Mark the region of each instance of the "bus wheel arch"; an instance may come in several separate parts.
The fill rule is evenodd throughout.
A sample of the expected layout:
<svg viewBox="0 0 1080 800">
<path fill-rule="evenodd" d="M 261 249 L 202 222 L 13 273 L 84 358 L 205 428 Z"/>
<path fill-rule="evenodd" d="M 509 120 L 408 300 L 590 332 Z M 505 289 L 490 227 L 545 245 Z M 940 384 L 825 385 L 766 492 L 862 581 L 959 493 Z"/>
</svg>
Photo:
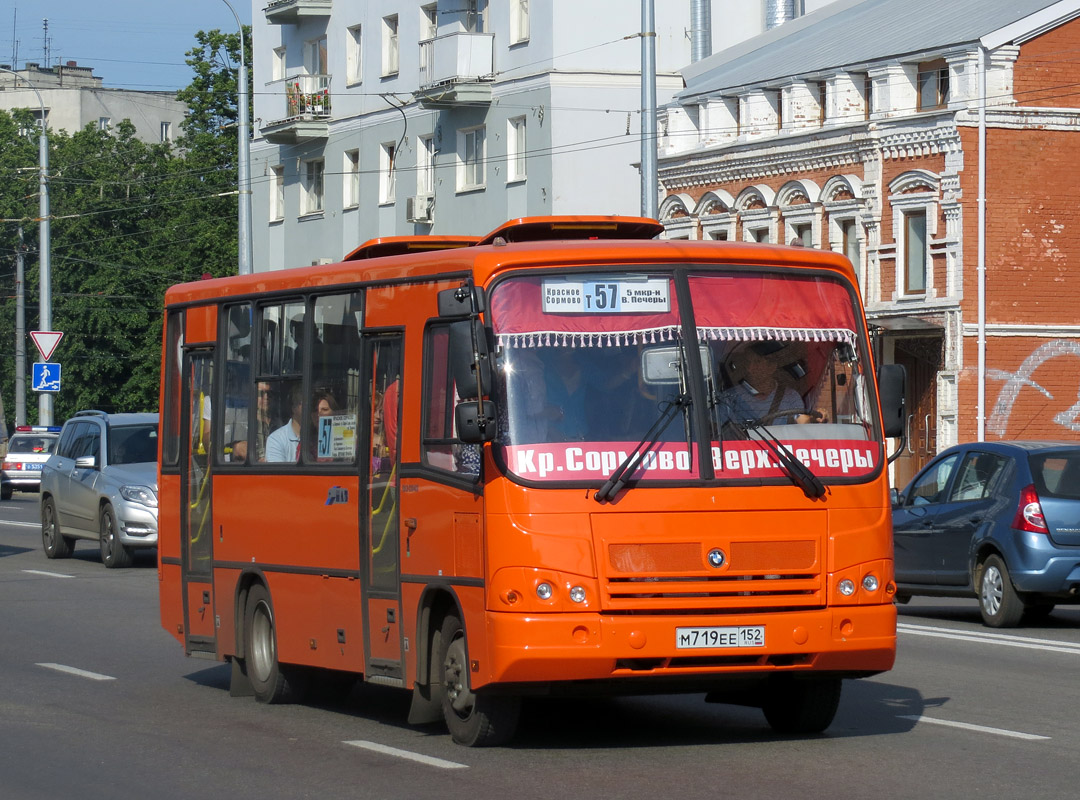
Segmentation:
<svg viewBox="0 0 1080 800">
<path fill-rule="evenodd" d="M 417 609 L 417 620 L 415 640 L 416 662 L 412 700 L 408 718 L 409 723 L 416 725 L 437 723 L 443 721 L 442 702 L 442 674 L 437 664 L 440 629 L 443 618 L 450 613 L 461 615 L 460 605 L 452 590 L 442 587 L 427 587 L 422 594 Z"/>
</svg>

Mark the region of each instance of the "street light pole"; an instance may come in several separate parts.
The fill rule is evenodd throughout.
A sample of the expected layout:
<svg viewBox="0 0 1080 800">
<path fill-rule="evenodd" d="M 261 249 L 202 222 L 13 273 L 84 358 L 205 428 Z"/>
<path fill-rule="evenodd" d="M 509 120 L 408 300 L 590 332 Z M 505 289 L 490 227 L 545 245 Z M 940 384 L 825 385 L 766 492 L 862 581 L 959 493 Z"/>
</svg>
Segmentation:
<svg viewBox="0 0 1080 800">
<path fill-rule="evenodd" d="M 642 37 L 641 52 L 641 98 L 642 108 L 641 131 L 641 216 L 655 219 L 658 215 L 658 175 L 657 130 L 656 69 L 655 54 L 655 19 L 654 0 L 641 0 Z"/>
<path fill-rule="evenodd" d="M 240 58 L 238 78 L 238 201 L 238 273 L 243 275 L 252 273 L 252 226 L 251 203 L 250 158 L 250 130 L 248 76 L 245 55 L 245 38 L 242 24 L 236 11 L 229 0 L 222 0 L 228 7 L 236 20 L 240 36 Z"/>
<path fill-rule="evenodd" d="M 30 80 L 12 70 L 0 66 L 0 71 L 12 74 L 17 80 L 22 78 L 35 94 L 39 102 L 41 118 L 41 133 L 39 139 L 39 272 L 40 278 L 39 301 L 39 321 L 38 330 L 48 332 L 52 330 L 51 276 L 50 263 L 51 248 L 50 235 L 50 208 L 48 190 L 48 143 L 45 107 L 40 93 Z M 53 425 L 53 395 L 49 392 L 40 392 L 38 402 L 39 414 L 38 423 L 42 425 Z"/>
</svg>

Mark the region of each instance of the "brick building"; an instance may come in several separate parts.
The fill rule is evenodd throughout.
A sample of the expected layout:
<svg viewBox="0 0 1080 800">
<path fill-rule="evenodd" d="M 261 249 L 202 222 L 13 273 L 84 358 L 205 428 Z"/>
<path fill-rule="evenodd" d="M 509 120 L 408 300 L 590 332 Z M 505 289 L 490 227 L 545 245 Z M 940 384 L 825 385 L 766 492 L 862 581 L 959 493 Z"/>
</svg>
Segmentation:
<svg viewBox="0 0 1080 800">
<path fill-rule="evenodd" d="M 1073 174 L 1080 130 L 1080 0 L 839 0 L 813 13 L 694 64 L 684 71 L 686 89 L 661 113 L 659 174 L 662 191 L 661 215 L 670 238 L 739 239 L 801 244 L 844 251 L 855 264 L 880 360 L 908 366 L 910 432 L 904 455 L 896 461 L 894 479 L 901 486 L 933 453 L 959 441 L 1008 438 L 1080 439 L 1080 280 L 1069 273 L 1080 261 L 1080 223 Z"/>
</svg>

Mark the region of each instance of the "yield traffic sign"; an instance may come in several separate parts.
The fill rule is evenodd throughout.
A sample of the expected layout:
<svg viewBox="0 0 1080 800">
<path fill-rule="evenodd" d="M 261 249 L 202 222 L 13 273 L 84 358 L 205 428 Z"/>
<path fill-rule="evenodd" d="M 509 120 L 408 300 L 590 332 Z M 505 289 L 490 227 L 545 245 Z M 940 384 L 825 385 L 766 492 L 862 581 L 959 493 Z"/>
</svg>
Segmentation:
<svg viewBox="0 0 1080 800">
<path fill-rule="evenodd" d="M 64 334 L 63 332 L 55 331 L 31 331 L 30 335 L 41 355 L 44 361 L 48 361 Z"/>
</svg>

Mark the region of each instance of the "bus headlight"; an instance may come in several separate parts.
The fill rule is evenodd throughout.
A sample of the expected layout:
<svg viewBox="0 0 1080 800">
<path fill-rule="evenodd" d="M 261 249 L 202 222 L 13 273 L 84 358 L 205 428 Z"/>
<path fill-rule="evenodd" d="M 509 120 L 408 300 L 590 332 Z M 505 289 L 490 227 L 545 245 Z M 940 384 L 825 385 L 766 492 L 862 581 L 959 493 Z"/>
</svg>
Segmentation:
<svg viewBox="0 0 1080 800">
<path fill-rule="evenodd" d="M 863 578 L 862 585 L 865 590 L 869 592 L 877 591 L 879 587 L 879 582 L 876 576 L 872 574 L 868 574 Z"/>
<path fill-rule="evenodd" d="M 838 584 L 838 590 L 840 594 L 846 597 L 853 595 L 855 591 L 855 585 L 853 581 L 849 579 L 842 579 Z"/>
<path fill-rule="evenodd" d="M 585 589 L 579 585 L 575 585 L 570 590 L 569 595 L 572 602 L 579 604 L 584 602 L 586 597 Z"/>
<path fill-rule="evenodd" d="M 536 586 L 536 593 L 538 598 L 545 601 L 551 599 L 553 592 L 552 586 L 546 582 L 542 582 Z"/>
</svg>

